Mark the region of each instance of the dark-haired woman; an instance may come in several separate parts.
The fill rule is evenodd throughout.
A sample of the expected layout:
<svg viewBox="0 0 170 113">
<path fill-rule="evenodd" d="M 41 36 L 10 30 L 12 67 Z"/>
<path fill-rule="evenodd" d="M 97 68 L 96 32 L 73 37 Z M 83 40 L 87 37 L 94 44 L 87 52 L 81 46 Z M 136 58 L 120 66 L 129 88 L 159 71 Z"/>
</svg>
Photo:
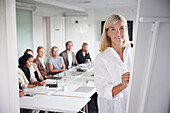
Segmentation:
<svg viewBox="0 0 170 113">
<path fill-rule="evenodd" d="M 32 55 L 26 54 L 24 55 L 21 57 L 20 57 L 19 61 L 18 76 L 20 88 L 21 86 L 23 89 L 26 88 L 31 88 L 37 86 L 41 86 L 45 85 L 45 82 L 38 82 L 36 78 L 35 77 L 34 69 L 32 65 L 33 61 L 34 60 Z"/>
</svg>

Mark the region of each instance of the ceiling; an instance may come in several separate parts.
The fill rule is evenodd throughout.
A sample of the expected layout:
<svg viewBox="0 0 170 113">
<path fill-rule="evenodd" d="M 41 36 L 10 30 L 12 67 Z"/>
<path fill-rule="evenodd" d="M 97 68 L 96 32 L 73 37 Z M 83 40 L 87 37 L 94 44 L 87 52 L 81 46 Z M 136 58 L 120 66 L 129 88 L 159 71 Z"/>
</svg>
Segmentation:
<svg viewBox="0 0 170 113">
<path fill-rule="evenodd" d="M 40 6 L 53 8 L 57 9 L 66 10 L 72 10 L 81 12 L 85 12 L 85 10 L 92 9 L 92 10 L 103 9 L 117 8 L 120 7 L 118 8 L 131 7 L 136 7 L 137 5 L 137 0 L 16 0 L 17 4 L 17 5 L 30 4 L 33 6 Z"/>
<path fill-rule="evenodd" d="M 117 7 L 136 7 L 137 5 L 137 0 L 54 0 L 57 1 L 69 4 L 76 6 L 81 7 L 85 9 L 105 9 Z"/>
</svg>

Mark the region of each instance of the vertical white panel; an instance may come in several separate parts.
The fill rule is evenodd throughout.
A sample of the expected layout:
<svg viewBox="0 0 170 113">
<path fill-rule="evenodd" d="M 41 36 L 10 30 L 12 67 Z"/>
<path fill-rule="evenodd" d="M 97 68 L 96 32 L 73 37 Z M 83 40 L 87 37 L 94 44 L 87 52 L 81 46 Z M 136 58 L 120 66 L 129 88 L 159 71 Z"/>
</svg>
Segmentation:
<svg viewBox="0 0 170 113">
<path fill-rule="evenodd" d="M 0 22 L 0 29 L 1 33 L 0 44 L 0 51 L 1 55 L 0 60 L 0 73 L 1 71 L 0 78 L 1 78 L 0 81 L 0 113 L 18 113 L 19 111 L 19 96 L 18 92 L 19 92 L 18 86 L 17 73 L 17 47 L 16 28 L 16 13 L 15 0 L 1 0 L 0 3 L 0 15 L 1 13 Z"/>
<path fill-rule="evenodd" d="M 34 55 L 34 59 L 36 57 L 37 53 L 37 47 L 40 46 L 44 46 L 43 30 L 44 25 L 43 27 L 43 17 L 35 14 L 33 14 L 33 41 Z"/>
<path fill-rule="evenodd" d="M 170 38 L 170 21 L 169 19 L 169 23 L 165 22 L 160 22 L 159 33 L 157 36 L 158 37 L 157 42 L 156 51 L 154 55 L 154 61 L 151 72 L 151 78 L 149 83 L 145 108 L 145 113 L 169 113 L 170 111 L 168 110 L 170 107 L 170 81 L 169 83 L 170 78 L 169 74 L 170 66 L 170 60 L 169 62 L 170 54 L 170 44 L 169 46 Z"/>
<path fill-rule="evenodd" d="M 50 57 L 51 43 L 51 37 L 50 24 L 50 17 L 44 17 L 44 23 L 47 23 L 43 25 L 46 27 L 44 27 L 45 29 L 44 30 L 46 31 L 46 35 L 44 35 L 44 38 L 46 38 L 46 47 L 47 51 L 46 49 L 46 55 L 48 59 Z"/>
<path fill-rule="evenodd" d="M 45 55 L 45 59 L 44 59 L 46 62 L 47 58 L 47 57 L 49 53 L 48 53 L 50 50 L 50 48 L 48 48 L 48 42 L 50 37 L 48 33 L 49 32 L 48 30 L 50 29 L 48 25 L 49 22 L 47 21 L 47 17 L 39 15 L 34 12 L 33 13 L 33 41 L 34 55 L 34 59 L 37 55 L 37 48 L 38 46 L 42 46 L 44 47 L 46 51 Z"/>
<path fill-rule="evenodd" d="M 170 81 L 169 83 L 170 78 L 169 74 L 170 66 L 170 59 L 169 61 L 170 55 L 170 43 L 169 45 L 170 39 L 170 12 L 169 14 L 170 6 L 170 1 L 168 0 L 160 1 L 162 0 L 141 0 L 139 1 L 138 10 L 138 17 L 136 18 L 144 17 L 142 22 L 138 20 L 140 19 L 137 19 L 138 27 L 137 37 L 135 45 L 134 67 L 130 82 L 131 84 L 128 103 L 128 108 L 127 113 L 169 113 L 170 111 Z"/>
<path fill-rule="evenodd" d="M 51 17 L 50 20 L 50 24 L 51 28 L 50 26 L 51 30 L 50 28 L 51 32 L 51 36 L 50 43 L 51 47 L 54 46 L 60 47 L 59 48 L 59 50 L 61 53 L 64 49 L 65 51 L 65 18 L 63 17 Z"/>
</svg>

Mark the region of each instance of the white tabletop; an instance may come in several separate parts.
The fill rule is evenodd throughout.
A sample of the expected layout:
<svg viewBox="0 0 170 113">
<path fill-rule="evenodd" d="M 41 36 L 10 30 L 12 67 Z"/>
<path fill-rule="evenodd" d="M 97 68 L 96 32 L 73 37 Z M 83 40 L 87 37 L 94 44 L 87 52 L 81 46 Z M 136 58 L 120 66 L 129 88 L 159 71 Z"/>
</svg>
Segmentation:
<svg viewBox="0 0 170 113">
<path fill-rule="evenodd" d="M 94 81 L 88 81 L 86 84 L 86 80 L 84 84 L 83 81 L 80 79 L 82 78 L 80 78 L 76 80 L 66 86 L 64 87 L 66 87 L 65 91 L 60 90 L 53 93 L 52 95 L 59 95 L 64 96 L 62 95 L 67 96 L 79 97 L 90 98 L 96 91 L 96 87 L 95 89 Z"/>
<path fill-rule="evenodd" d="M 41 110 L 45 110 L 49 111 L 62 112 L 75 113 L 82 109 L 90 100 L 90 98 L 96 91 L 96 89 L 94 83 L 94 76 L 90 76 L 93 75 L 93 67 L 90 65 L 79 65 L 88 71 L 84 72 L 77 72 L 76 69 L 80 67 L 79 66 L 66 71 L 67 72 L 63 72 L 55 76 L 59 76 L 63 78 L 62 79 L 57 81 L 59 87 L 55 88 L 42 87 L 28 88 L 23 90 L 27 93 L 31 93 L 36 94 L 36 95 L 32 97 L 28 97 L 24 96 L 24 97 L 20 99 L 20 107 L 23 108 Z M 49 79 L 45 81 L 47 82 L 50 83 L 56 83 L 56 80 Z M 63 92 L 63 85 L 65 89 Z"/>
<path fill-rule="evenodd" d="M 75 113 L 77 112 L 85 106 L 90 100 L 89 98 L 73 98 L 61 96 L 57 96 L 41 95 L 36 95 L 32 97 L 25 96 L 21 98 L 20 99 L 20 107 L 22 108 L 31 109 L 40 110 L 44 110 L 58 112 L 71 113 Z"/>
</svg>

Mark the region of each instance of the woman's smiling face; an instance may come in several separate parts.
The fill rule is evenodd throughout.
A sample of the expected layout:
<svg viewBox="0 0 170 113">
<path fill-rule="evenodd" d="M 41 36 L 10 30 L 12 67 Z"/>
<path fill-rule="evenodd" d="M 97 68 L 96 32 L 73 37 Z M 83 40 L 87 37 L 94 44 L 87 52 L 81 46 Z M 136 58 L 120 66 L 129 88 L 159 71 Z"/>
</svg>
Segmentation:
<svg viewBox="0 0 170 113">
<path fill-rule="evenodd" d="M 25 67 L 30 68 L 32 64 L 34 59 L 32 58 L 34 57 L 32 57 L 28 58 L 28 60 L 26 62 Z"/>
<path fill-rule="evenodd" d="M 112 45 L 114 43 L 123 43 L 123 42 L 125 39 L 124 35 L 125 37 L 125 32 L 126 28 L 124 22 L 123 23 L 120 19 L 117 23 L 109 27 L 107 31 L 107 35 L 111 38 Z"/>
</svg>

